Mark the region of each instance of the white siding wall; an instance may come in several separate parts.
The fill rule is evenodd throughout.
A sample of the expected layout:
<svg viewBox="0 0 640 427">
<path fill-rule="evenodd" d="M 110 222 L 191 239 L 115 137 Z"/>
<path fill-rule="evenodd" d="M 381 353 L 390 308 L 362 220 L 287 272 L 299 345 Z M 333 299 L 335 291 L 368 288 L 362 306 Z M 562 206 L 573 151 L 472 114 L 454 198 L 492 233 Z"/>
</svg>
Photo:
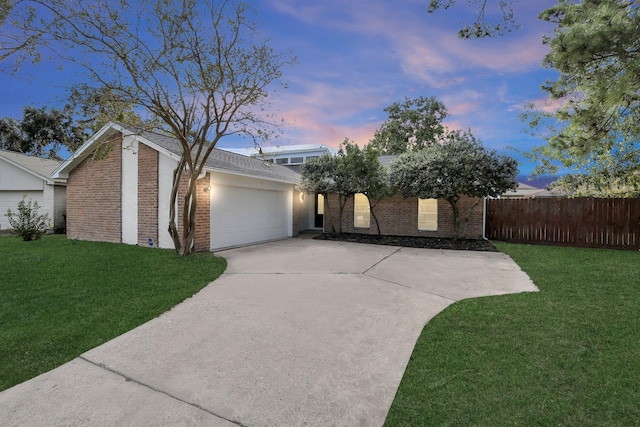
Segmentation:
<svg viewBox="0 0 640 427">
<path fill-rule="evenodd" d="M 54 216 L 54 198 L 55 200 L 54 186 L 45 183 L 43 193 L 43 198 L 39 212 L 41 214 L 47 214 L 49 219 L 49 227 L 51 230 L 54 226 L 55 217 Z"/>
<path fill-rule="evenodd" d="M 122 146 L 122 242 L 129 244 L 137 244 L 138 240 L 138 159 L 137 155 L 138 143 L 133 137 L 129 136 L 124 138 Z"/>
<path fill-rule="evenodd" d="M 173 242 L 168 232 L 169 216 L 169 208 L 172 185 L 172 180 L 173 171 L 178 163 L 167 156 L 159 154 L 158 176 L 158 238 L 158 247 L 170 249 L 174 248 Z"/>
<path fill-rule="evenodd" d="M 9 221 L 5 215 L 7 213 L 7 209 L 11 209 L 11 212 L 18 212 L 18 203 L 22 200 L 22 196 L 27 196 L 27 202 L 30 199 L 42 206 L 42 191 L 0 191 L 0 230 L 5 230 L 9 229 Z M 41 208 L 39 212 L 43 212 Z"/>
</svg>

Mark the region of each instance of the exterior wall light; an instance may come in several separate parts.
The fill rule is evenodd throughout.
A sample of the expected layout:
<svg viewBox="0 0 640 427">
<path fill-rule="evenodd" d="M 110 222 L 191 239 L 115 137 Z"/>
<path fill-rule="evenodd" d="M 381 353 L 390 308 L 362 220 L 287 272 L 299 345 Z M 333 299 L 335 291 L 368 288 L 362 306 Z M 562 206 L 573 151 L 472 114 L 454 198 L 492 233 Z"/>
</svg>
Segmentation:
<svg viewBox="0 0 640 427">
<path fill-rule="evenodd" d="M 211 188 L 211 185 L 209 185 L 203 188 L 205 189 L 203 190 L 205 193 L 210 192 Z"/>
</svg>

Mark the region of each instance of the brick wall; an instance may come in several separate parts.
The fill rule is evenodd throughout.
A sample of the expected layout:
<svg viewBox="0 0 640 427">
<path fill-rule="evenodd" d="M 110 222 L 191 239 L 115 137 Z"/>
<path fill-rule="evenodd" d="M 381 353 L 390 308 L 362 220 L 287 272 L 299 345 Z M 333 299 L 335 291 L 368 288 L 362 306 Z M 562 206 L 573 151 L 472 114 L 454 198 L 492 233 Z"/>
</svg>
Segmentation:
<svg viewBox="0 0 640 427">
<path fill-rule="evenodd" d="M 211 247 L 210 240 L 210 230 L 211 220 L 210 211 L 211 207 L 210 200 L 210 192 L 208 188 L 210 185 L 210 175 L 208 172 L 204 177 L 197 181 L 196 186 L 197 199 L 196 220 L 195 247 L 195 251 L 209 251 Z M 182 235 L 182 208 L 184 201 L 184 197 L 188 188 L 189 178 L 188 173 L 182 173 L 177 199 L 177 213 L 176 211 L 178 231 L 180 236 Z"/>
<path fill-rule="evenodd" d="M 381 201 L 373 210 L 378 219 L 381 234 L 386 235 L 442 237 L 452 237 L 454 228 L 453 223 L 453 211 L 449 203 L 444 200 L 438 200 L 438 231 L 426 231 L 418 230 L 418 198 L 405 199 L 398 193 L 392 197 Z M 466 228 L 466 237 L 475 239 L 482 238 L 483 208 L 482 199 L 462 197 L 458 203 L 461 220 L 469 218 Z M 350 197 L 343 208 L 342 225 L 342 232 L 368 234 L 377 234 L 377 229 L 374 217 L 371 215 L 369 228 L 354 227 L 354 217 L 353 208 L 354 198 Z M 333 194 L 328 197 L 329 208 L 325 208 L 325 221 L 324 230 L 329 233 L 333 224 L 336 231 L 339 231 L 338 221 L 339 215 L 338 195 Z M 460 231 L 465 232 L 463 223 Z"/>
<path fill-rule="evenodd" d="M 70 172 L 67 187 L 67 238 L 75 239 L 121 243 L 121 147 L 122 141 L 119 139 L 110 143 L 113 149 L 105 159 L 95 160 L 90 156 L 81 163 Z"/>
<path fill-rule="evenodd" d="M 152 237 L 155 248 L 158 243 L 158 159 L 159 153 L 155 150 L 141 143 L 138 146 L 137 158 L 138 160 L 138 245 L 143 246 L 148 246 L 148 239 Z"/>
<path fill-rule="evenodd" d="M 198 203 L 196 211 L 196 223 L 195 246 L 195 251 L 209 251 L 211 248 L 210 239 L 211 235 L 210 230 L 211 221 L 210 184 L 210 176 L 208 172 L 203 178 L 197 181 L 197 189 Z"/>
</svg>

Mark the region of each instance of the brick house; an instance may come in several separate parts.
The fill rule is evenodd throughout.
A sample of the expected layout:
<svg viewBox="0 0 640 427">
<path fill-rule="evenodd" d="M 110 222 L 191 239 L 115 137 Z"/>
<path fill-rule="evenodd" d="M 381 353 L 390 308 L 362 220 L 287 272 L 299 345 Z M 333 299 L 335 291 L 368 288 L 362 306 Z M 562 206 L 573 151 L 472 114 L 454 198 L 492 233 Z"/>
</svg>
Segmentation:
<svg viewBox="0 0 640 427">
<path fill-rule="evenodd" d="M 449 203 L 445 200 L 405 198 L 398 192 L 393 197 L 381 200 L 373 209 L 383 235 L 408 236 L 443 237 L 452 237 L 454 230 L 453 211 Z M 371 214 L 366 196 L 359 193 L 347 200 L 343 209 L 342 222 L 342 232 L 366 234 L 378 234 L 374 218 Z M 464 237 L 472 239 L 483 239 L 484 221 L 484 199 L 463 197 L 458 201 L 461 223 L 461 231 Z M 339 208 L 337 195 L 331 194 L 328 198 L 328 207 L 325 205 L 325 212 L 324 232 L 331 232 L 333 228 L 339 231 Z"/>
<path fill-rule="evenodd" d="M 67 179 L 67 237 L 73 239 L 133 244 L 173 249 L 173 243 L 168 232 L 169 206 L 173 172 L 181 155 L 178 141 L 168 136 L 108 123 L 53 172 L 53 179 Z M 290 237 L 298 233 L 297 215 L 299 207 L 294 201 L 294 184 L 298 182 L 299 175 L 285 167 L 225 151 L 214 149 L 197 184 L 198 196 L 196 250 L 213 250 Z M 183 186 L 188 184 L 186 176 Z"/>
</svg>

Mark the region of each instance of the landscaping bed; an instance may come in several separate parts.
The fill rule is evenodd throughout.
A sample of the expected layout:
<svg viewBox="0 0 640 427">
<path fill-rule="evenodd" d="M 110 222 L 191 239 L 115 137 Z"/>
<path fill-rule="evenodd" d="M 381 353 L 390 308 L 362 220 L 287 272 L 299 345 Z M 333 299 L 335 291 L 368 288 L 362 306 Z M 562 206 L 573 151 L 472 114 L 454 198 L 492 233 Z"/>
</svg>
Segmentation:
<svg viewBox="0 0 640 427">
<path fill-rule="evenodd" d="M 320 240 L 344 241 L 349 242 L 374 244 L 407 247 L 436 249 L 459 250 L 482 251 L 487 251 L 496 252 L 497 250 L 490 241 L 479 239 L 461 239 L 441 238 L 417 236 L 398 236 L 374 235 L 351 233 L 323 233 L 313 238 Z"/>
</svg>

